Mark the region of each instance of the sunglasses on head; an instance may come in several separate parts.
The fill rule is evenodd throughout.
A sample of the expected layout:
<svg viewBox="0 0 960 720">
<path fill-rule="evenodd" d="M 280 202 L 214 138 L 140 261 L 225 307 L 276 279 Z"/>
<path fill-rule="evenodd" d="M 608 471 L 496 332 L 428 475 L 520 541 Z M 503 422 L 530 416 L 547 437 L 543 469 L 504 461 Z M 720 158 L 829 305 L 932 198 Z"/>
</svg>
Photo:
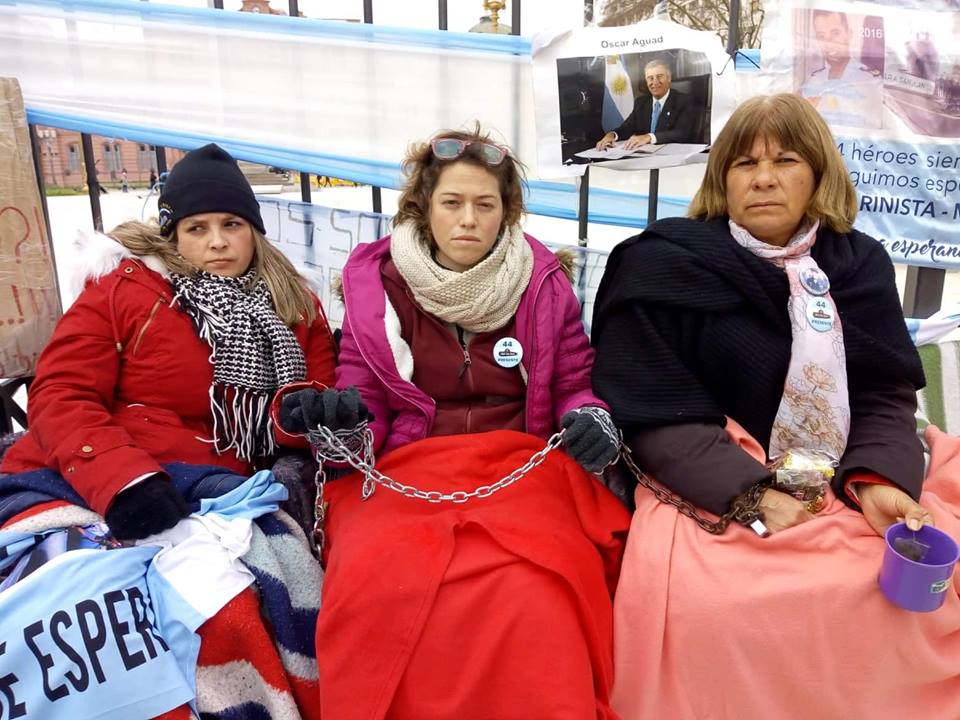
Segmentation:
<svg viewBox="0 0 960 720">
<path fill-rule="evenodd" d="M 451 160 L 461 156 L 469 146 L 474 145 L 479 146 L 480 150 L 479 156 L 487 164 L 493 166 L 501 164 L 507 155 L 507 149 L 501 146 L 481 141 L 471 141 L 452 138 L 434 138 L 430 143 L 433 155 L 442 160 Z"/>
</svg>

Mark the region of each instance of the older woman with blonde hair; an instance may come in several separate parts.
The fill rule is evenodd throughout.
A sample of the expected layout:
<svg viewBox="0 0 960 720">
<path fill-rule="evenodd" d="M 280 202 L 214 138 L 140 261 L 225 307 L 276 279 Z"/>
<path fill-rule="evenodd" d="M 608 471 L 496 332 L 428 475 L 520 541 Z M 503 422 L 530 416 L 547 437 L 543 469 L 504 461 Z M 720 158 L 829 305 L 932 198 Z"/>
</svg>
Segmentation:
<svg viewBox="0 0 960 720">
<path fill-rule="evenodd" d="M 919 505 L 925 464 L 915 425 L 916 391 L 925 383 L 921 364 L 905 327 L 890 259 L 879 242 L 852 228 L 858 207 L 855 192 L 829 129 L 810 104 L 792 94 L 752 98 L 738 107 L 712 146 L 703 182 L 685 219 L 664 219 L 614 249 L 596 299 L 594 387 L 622 428 L 640 484 L 615 605 L 615 709 L 625 718 L 750 718 L 960 716 L 960 600 L 954 590 L 935 618 L 917 617 L 888 603 L 876 586 L 885 529 L 900 518 L 915 530 L 932 521 L 960 536 L 955 510 L 931 492 Z"/>
</svg>

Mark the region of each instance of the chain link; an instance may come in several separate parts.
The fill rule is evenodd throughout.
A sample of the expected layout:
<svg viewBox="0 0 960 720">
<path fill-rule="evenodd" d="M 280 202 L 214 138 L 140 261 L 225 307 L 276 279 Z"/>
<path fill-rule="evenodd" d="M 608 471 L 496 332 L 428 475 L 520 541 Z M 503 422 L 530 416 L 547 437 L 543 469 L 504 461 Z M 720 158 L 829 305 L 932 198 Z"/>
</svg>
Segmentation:
<svg viewBox="0 0 960 720">
<path fill-rule="evenodd" d="M 526 463 L 494 483 L 480 486 L 470 491 L 461 490 L 445 493 L 435 490 L 427 491 L 397 481 L 375 469 L 372 432 L 364 422 L 351 430 L 332 431 L 322 426 L 309 432 L 308 437 L 318 464 L 315 480 L 316 487 L 314 539 L 321 552 L 325 540 L 324 523 L 328 505 L 324 496 L 326 477 L 324 462 L 345 462 L 364 476 L 361 494 L 363 501 L 371 497 L 378 484 L 403 496 L 436 504 L 447 502 L 461 504 L 473 499 L 486 498 L 515 483 L 542 463 L 550 452 L 560 446 L 564 429 L 551 436 L 543 449 L 533 454 Z M 770 485 L 769 481 L 756 484 L 735 499 L 730 510 L 716 521 L 711 521 L 699 514 L 697 507 L 672 493 L 651 479 L 636 465 L 629 447 L 624 442 L 620 449 L 620 456 L 639 484 L 651 491 L 660 502 L 673 506 L 683 515 L 693 520 L 702 529 L 714 535 L 723 534 L 731 522 L 747 525 L 764 516 L 759 507 L 763 493 Z"/>
<path fill-rule="evenodd" d="M 545 447 L 532 455 L 526 463 L 495 483 L 480 486 L 470 491 L 460 490 L 448 493 L 422 490 L 395 480 L 383 474 L 374 467 L 375 461 L 372 445 L 372 431 L 363 423 L 352 431 L 346 432 L 340 431 L 334 432 L 321 426 L 307 434 L 321 468 L 324 461 L 345 462 L 365 476 L 361 496 L 365 501 L 372 495 L 376 485 L 380 485 L 404 496 L 433 503 L 449 502 L 460 504 L 470 500 L 486 498 L 516 482 L 543 462 L 548 454 L 561 444 L 563 430 L 550 437 Z M 356 443 L 351 448 L 347 440 L 356 433 L 362 433 L 361 449 L 362 456 L 357 452 Z"/>
<path fill-rule="evenodd" d="M 693 520 L 702 529 L 711 534 L 718 535 L 723 534 L 732 521 L 744 525 L 749 525 L 756 520 L 763 520 L 763 514 L 759 507 L 763 492 L 771 485 L 769 480 L 754 485 L 734 500 L 729 511 L 714 522 L 700 515 L 696 506 L 672 493 L 654 481 L 641 471 L 633 459 L 631 449 L 624 443 L 621 448 L 621 456 L 625 464 L 641 485 L 651 491 L 660 502 L 675 507 L 679 513 Z"/>
<path fill-rule="evenodd" d="M 312 537 L 319 555 L 323 548 L 325 541 L 325 533 L 324 526 L 327 508 L 327 504 L 325 500 L 325 485 L 327 480 L 326 473 L 323 463 L 318 460 L 318 467 L 314 479 L 316 490 L 314 506 L 314 522 L 312 530 Z"/>
</svg>

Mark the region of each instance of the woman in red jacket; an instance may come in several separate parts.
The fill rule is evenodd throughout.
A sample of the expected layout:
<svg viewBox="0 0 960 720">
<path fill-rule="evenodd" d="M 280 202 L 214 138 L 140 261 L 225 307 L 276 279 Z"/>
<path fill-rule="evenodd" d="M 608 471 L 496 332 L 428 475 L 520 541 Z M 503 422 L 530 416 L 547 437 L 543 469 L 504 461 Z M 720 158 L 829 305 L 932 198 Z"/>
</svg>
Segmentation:
<svg viewBox="0 0 960 720">
<path fill-rule="evenodd" d="M 167 480 L 161 464 L 174 461 L 221 466 L 244 474 L 278 449 L 268 408 L 280 387 L 308 380 L 333 385 L 335 360 L 332 336 L 320 304 L 288 260 L 266 240 L 257 199 L 233 158 L 213 143 L 188 153 L 172 170 L 159 198 L 160 226 L 126 222 L 85 250 L 80 260 L 90 268 L 85 289 L 62 319 L 40 359 L 29 397 L 29 432 L 8 451 L 1 470 L 12 473 L 48 467 L 61 473 L 120 539 L 139 539 L 172 526 L 188 513 L 183 500 Z"/>
</svg>

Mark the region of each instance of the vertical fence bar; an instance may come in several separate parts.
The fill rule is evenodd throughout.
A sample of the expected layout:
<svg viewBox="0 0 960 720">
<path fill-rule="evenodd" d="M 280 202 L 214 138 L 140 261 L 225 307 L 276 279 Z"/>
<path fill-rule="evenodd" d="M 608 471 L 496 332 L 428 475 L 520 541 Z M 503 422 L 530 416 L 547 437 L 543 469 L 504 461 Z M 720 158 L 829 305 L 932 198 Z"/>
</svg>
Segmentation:
<svg viewBox="0 0 960 720">
<path fill-rule="evenodd" d="M 300 178 L 301 200 L 307 203 L 311 202 L 312 198 L 312 194 L 310 180 L 310 174 L 306 172 L 300 172 Z"/>
<path fill-rule="evenodd" d="M 946 274 L 945 269 L 910 266 L 907 269 L 903 306 L 905 316 L 915 318 L 927 318 L 941 308 L 943 290 Z"/>
<path fill-rule="evenodd" d="M 585 249 L 588 245 L 588 239 L 590 166 L 587 165 L 583 174 L 578 181 L 578 246 Z M 584 250 L 579 254 L 580 270 L 577 285 L 577 295 L 580 302 L 581 320 L 590 320 L 583 317 L 585 305 L 587 277 L 586 269 L 587 254 Z"/>
<path fill-rule="evenodd" d="M 728 35 L 726 51 L 732 59 L 739 49 L 740 35 L 739 29 L 741 10 L 741 4 L 740 0 L 730 0 L 730 9 Z"/>
<path fill-rule="evenodd" d="M 646 222 L 647 226 L 656 221 L 658 213 L 659 170 L 660 169 L 651 169 L 649 172 L 648 203 L 647 218 Z"/>
<path fill-rule="evenodd" d="M 310 174 L 306 172 L 300 171 L 299 174 L 300 180 L 301 200 L 306 203 L 311 202 L 312 197 L 310 181 Z M 288 5 L 289 17 L 299 17 L 300 14 L 298 0 L 289 0 Z"/>
<path fill-rule="evenodd" d="M 659 177 L 660 173 L 659 169 L 651 169 L 648 175 L 648 203 L 646 223 L 647 226 L 656 221 L 658 214 L 659 188 Z M 731 0 L 731 3 L 735 3 L 739 0 Z"/>
<path fill-rule="evenodd" d="M 448 30 L 448 7 L 447 0 L 438 0 L 438 28 L 441 30 Z"/>
<path fill-rule="evenodd" d="M 377 186 L 372 186 L 372 208 L 374 213 L 382 213 L 382 199 L 381 188 Z M 364 0 L 363 4 L 364 24 L 373 24 L 373 11 L 372 0 Z"/>
<path fill-rule="evenodd" d="M 33 156 L 33 161 L 38 189 L 40 196 L 41 206 L 51 257 L 56 265 L 53 253 L 53 242 L 46 193 L 45 180 L 42 168 L 41 157 L 41 149 L 38 136 L 35 125 L 31 123 L 28 127 Z M 56 273 L 54 277 L 56 282 Z"/>
<path fill-rule="evenodd" d="M 578 244 L 583 247 L 587 247 L 588 237 L 588 221 L 589 199 L 589 179 L 590 167 L 588 164 L 585 169 L 584 173 L 578 181 Z"/>
<path fill-rule="evenodd" d="M 92 139 L 88 133 L 81 133 L 81 143 L 89 195 L 94 228 L 99 232 L 103 232 L 102 213 L 100 203 L 100 186 L 97 177 Z"/>
<path fill-rule="evenodd" d="M 158 177 L 168 171 L 166 156 L 165 147 L 161 146 L 155 146 L 155 153 L 157 165 L 157 171 Z"/>
<path fill-rule="evenodd" d="M 511 35 L 520 35 L 521 21 L 521 0 L 513 0 L 511 11 Z"/>
</svg>

